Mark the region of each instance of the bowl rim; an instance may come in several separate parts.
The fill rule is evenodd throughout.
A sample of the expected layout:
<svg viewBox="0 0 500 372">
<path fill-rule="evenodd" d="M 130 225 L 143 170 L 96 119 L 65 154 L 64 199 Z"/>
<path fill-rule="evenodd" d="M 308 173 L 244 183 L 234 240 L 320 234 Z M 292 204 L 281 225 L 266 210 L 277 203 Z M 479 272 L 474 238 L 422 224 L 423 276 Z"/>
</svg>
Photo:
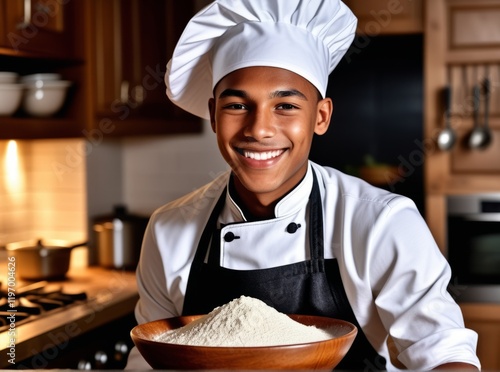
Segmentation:
<svg viewBox="0 0 500 372">
<path fill-rule="evenodd" d="M 20 75 L 18 73 L 10 71 L 0 71 L 0 77 L 5 78 L 10 78 L 14 80 L 18 79 Z"/>
<path fill-rule="evenodd" d="M 70 87 L 73 83 L 72 81 L 66 80 L 48 80 L 46 81 L 42 80 L 33 80 L 35 81 L 25 82 L 24 85 L 27 90 L 39 90 L 57 88 L 66 88 Z"/>
<path fill-rule="evenodd" d="M 0 90 L 21 90 L 25 88 L 25 85 L 21 83 L 14 83 L 16 82 L 10 83 L 4 83 L 0 82 Z"/>
<path fill-rule="evenodd" d="M 307 345 L 311 345 L 325 343 L 349 337 L 356 336 L 358 332 L 357 326 L 348 321 L 331 317 L 302 314 L 285 314 L 295 320 L 301 317 L 311 317 L 332 320 L 337 324 L 341 324 L 351 329 L 346 333 L 340 336 L 322 340 L 299 343 L 264 346 L 219 346 L 197 345 L 191 345 L 171 343 L 147 339 L 138 335 L 137 334 L 138 329 L 147 324 L 161 323 L 171 319 L 193 318 L 193 321 L 198 318 L 199 318 L 207 314 L 196 314 L 198 315 L 179 316 L 160 319 L 153 321 L 140 324 L 133 327 L 130 332 L 130 335 L 135 345 L 134 337 L 142 342 L 152 345 L 164 344 L 173 349 L 184 349 L 186 348 L 204 350 L 215 350 L 230 349 L 235 351 L 242 350 L 267 350 L 290 349 L 303 347 Z"/>
<path fill-rule="evenodd" d="M 20 76 L 20 80 L 23 82 L 29 82 L 38 80 L 49 81 L 57 81 L 61 79 L 61 74 L 57 73 L 34 73 L 36 74 L 32 74 Z"/>
</svg>

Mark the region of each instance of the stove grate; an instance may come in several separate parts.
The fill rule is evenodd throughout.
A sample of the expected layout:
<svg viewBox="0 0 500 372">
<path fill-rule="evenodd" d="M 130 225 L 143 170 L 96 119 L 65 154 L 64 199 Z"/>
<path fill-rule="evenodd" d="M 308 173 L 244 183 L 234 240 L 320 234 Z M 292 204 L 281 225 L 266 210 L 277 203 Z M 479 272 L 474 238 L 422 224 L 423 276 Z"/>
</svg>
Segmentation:
<svg viewBox="0 0 500 372">
<path fill-rule="evenodd" d="M 39 282 L 20 289 L 16 293 L 15 299 L 8 297 L 6 291 L 0 291 L 0 332 L 7 330 L 14 322 L 16 327 L 50 313 L 87 300 L 87 295 L 85 292 L 69 293 L 65 292 L 61 286 L 47 285 L 47 282 Z"/>
</svg>

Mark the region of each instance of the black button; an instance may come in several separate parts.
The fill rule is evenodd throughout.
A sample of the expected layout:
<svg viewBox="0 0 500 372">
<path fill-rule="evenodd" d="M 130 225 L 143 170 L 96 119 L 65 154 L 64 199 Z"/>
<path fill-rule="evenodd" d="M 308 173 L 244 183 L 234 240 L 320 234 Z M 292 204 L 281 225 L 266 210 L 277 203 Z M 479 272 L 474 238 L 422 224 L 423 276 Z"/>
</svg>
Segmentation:
<svg viewBox="0 0 500 372">
<path fill-rule="evenodd" d="M 237 239 L 241 238 L 239 236 L 235 236 L 234 233 L 231 232 L 227 232 L 224 236 L 224 240 L 227 242 L 231 242 L 236 239 Z"/>
<path fill-rule="evenodd" d="M 287 226 L 286 231 L 291 234 L 294 234 L 301 226 L 302 225 L 298 224 L 292 222 Z"/>
</svg>

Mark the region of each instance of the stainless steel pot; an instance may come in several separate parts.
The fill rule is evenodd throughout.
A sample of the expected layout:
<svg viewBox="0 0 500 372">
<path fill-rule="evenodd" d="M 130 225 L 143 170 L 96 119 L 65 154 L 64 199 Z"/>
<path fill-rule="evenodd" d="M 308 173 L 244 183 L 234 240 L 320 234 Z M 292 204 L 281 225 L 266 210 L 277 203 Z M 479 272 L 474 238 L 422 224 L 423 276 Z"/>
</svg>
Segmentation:
<svg viewBox="0 0 500 372">
<path fill-rule="evenodd" d="M 98 262 L 100 266 L 121 269 L 127 269 L 132 270 L 136 268 L 139 258 L 142 241 L 143 237 L 149 218 L 128 213 L 126 207 L 122 206 L 115 206 L 113 214 L 96 217 L 93 224 L 93 229 L 97 246 Z"/>
<path fill-rule="evenodd" d="M 86 242 L 75 244 L 71 244 L 62 240 L 39 240 L 29 240 L 6 244 L 6 248 L 10 255 L 15 258 L 15 264 L 16 276 L 29 280 L 52 280 L 64 278 L 69 268 L 72 248 L 86 245 Z"/>
</svg>

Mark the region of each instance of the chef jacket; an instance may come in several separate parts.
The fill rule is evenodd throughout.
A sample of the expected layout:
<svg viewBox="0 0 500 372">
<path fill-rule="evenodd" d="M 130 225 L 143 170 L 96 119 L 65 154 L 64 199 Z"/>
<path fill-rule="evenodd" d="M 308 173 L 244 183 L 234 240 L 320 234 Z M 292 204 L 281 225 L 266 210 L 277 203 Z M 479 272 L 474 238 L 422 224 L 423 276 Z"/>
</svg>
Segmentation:
<svg viewBox="0 0 500 372">
<path fill-rule="evenodd" d="M 301 182 L 275 205 L 275 219 L 246 222 L 244 214 L 228 193 L 218 222 L 221 227 L 221 237 L 232 236 L 238 239 L 220 239 L 220 266 L 235 270 L 265 269 L 290 264 L 310 259 L 306 228 L 299 228 L 292 233 L 285 228 L 291 224 L 307 227 L 309 195 L 312 187 L 314 170 L 318 179 L 323 209 L 324 259 L 337 259 L 343 284 L 350 304 L 358 322 L 367 338 L 378 353 L 386 359 L 386 370 L 398 370 L 403 362 L 407 369 L 428 370 L 443 363 L 462 362 L 480 366 L 476 353 L 477 333 L 465 328 L 460 308 L 447 291 L 451 270 L 414 203 L 409 199 L 372 186 L 357 178 L 346 175 L 337 170 L 309 162 L 308 172 Z M 134 311 L 139 323 L 181 315 L 191 266 L 200 238 L 209 217 L 223 190 L 228 186 L 230 175 L 229 170 L 201 188 L 156 210 L 151 217 L 144 239 L 137 271 L 137 281 L 140 298 Z M 127 368 L 143 368 L 147 365 L 134 347 L 130 355 Z M 367 370 L 381 369 L 376 365 L 366 365 Z"/>
</svg>

